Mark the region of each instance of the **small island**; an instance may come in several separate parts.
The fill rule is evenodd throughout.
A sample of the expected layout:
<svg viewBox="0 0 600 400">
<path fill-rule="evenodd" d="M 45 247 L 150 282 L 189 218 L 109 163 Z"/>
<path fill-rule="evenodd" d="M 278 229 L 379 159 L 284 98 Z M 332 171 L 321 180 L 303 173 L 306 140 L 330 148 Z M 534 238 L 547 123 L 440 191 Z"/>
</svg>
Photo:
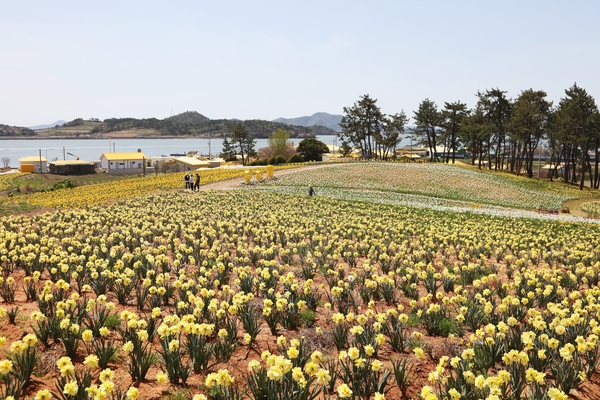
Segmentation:
<svg viewBox="0 0 600 400">
<path fill-rule="evenodd" d="M 0 124 L 0 139 L 71 139 L 136 138 L 224 138 L 231 132 L 236 123 L 241 121 L 234 119 L 211 119 L 195 111 L 189 111 L 163 119 L 151 118 L 138 119 L 134 118 L 110 118 L 102 121 L 96 118 L 85 119 L 79 118 L 54 127 L 36 130 L 23 127 L 16 127 Z M 269 134 L 279 129 L 284 129 L 289 133 L 291 138 L 306 138 L 318 135 L 336 135 L 336 130 L 320 125 L 306 126 L 294 125 L 282 122 L 255 119 L 242 121 L 254 138 L 267 138 Z"/>
</svg>

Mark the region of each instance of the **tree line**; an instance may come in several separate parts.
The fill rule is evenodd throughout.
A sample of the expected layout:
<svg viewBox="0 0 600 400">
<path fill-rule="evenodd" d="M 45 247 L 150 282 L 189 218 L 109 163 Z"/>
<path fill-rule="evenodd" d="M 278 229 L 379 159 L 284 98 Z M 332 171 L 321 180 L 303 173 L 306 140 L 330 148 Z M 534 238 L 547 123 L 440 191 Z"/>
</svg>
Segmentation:
<svg viewBox="0 0 600 400">
<path fill-rule="evenodd" d="M 239 159 L 243 165 L 253 165 L 250 160 L 255 157 L 254 165 L 279 164 L 288 162 L 321 161 L 323 153 L 329 153 L 329 148 L 324 143 L 314 138 L 306 138 L 301 141 L 295 149 L 293 145 L 289 140 L 290 136 L 289 132 L 281 128 L 268 135 L 269 146 L 257 152 L 255 148 L 256 141 L 245 124 L 241 122 L 237 122 L 233 128 L 231 134 L 223 139 L 222 148 L 220 156 L 227 161 L 233 161 Z"/>
<path fill-rule="evenodd" d="M 477 105 L 470 110 L 462 101 L 446 102 L 441 110 L 431 99 L 424 99 L 413 113 L 414 128 L 405 128 L 409 119 L 403 111 L 393 115 L 387 115 L 381 112 L 376 100 L 365 94 L 351 107 L 344 107 L 344 114 L 340 125 L 342 130 L 338 135 L 341 142 L 341 150 L 347 152 L 353 147 L 359 149 L 363 158 L 388 159 L 395 157 L 397 147 L 404 136 L 415 140 L 415 144 L 426 147 L 429 151 L 429 161 L 436 162 L 454 163 L 458 153 L 466 150 L 472 165 L 497 170 L 508 171 L 517 175 L 524 174 L 531 178 L 534 174 L 534 161 L 541 162 L 541 154 L 549 158 L 549 180 L 561 176 L 566 182 L 577 183 L 583 188 L 587 178 L 592 188 L 600 188 L 600 114 L 594 98 L 584 89 L 575 84 L 568 89 L 557 105 L 547 100 L 546 91 L 530 89 L 523 90 L 515 100 L 506 97 L 507 92 L 496 88 L 477 92 Z"/>
<path fill-rule="evenodd" d="M 0 137 L 21 136 L 25 136 L 30 137 L 35 136 L 35 131 L 28 128 L 22 127 L 11 126 L 0 124 Z"/>
</svg>

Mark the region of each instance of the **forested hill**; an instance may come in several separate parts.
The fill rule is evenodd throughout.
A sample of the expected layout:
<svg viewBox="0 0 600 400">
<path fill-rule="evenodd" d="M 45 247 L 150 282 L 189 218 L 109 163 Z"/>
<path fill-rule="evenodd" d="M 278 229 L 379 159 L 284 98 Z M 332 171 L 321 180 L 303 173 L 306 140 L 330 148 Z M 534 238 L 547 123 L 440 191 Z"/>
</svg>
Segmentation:
<svg viewBox="0 0 600 400">
<path fill-rule="evenodd" d="M 293 125 L 308 126 L 315 126 L 317 125 L 327 127 L 336 131 L 340 131 L 341 129 L 339 124 L 342 118 L 342 115 L 334 115 L 322 112 L 321 112 L 311 115 L 313 116 L 308 116 L 293 118 L 279 118 L 274 120 L 274 122 L 280 122 L 289 124 Z"/>
<path fill-rule="evenodd" d="M 134 128 L 155 129 L 166 135 L 211 135 L 217 137 L 228 135 L 232 130 L 236 123 L 240 122 L 244 124 L 253 136 L 259 138 L 265 138 L 270 134 L 279 129 L 283 129 L 289 132 L 291 137 L 308 137 L 319 134 L 335 134 L 335 131 L 324 127 L 306 127 L 262 120 L 247 120 L 243 121 L 226 119 L 220 119 L 212 120 L 207 118 L 203 121 L 198 117 L 194 118 L 182 116 L 183 114 L 161 120 L 153 118 L 147 119 L 135 119 L 131 118 L 123 119 L 108 119 L 104 121 L 104 125 L 96 129 L 96 132 L 111 132 Z"/>
<path fill-rule="evenodd" d="M 164 119 L 164 121 L 172 123 L 201 124 L 211 120 L 207 117 L 197 112 L 193 111 L 186 111 L 188 112 L 181 113 Z"/>
<path fill-rule="evenodd" d="M 292 138 L 301 137 L 311 137 L 315 135 L 335 135 L 335 130 L 321 126 L 307 127 L 263 120 L 249 120 L 243 121 L 231 119 L 217 119 L 213 120 L 195 111 L 189 111 L 163 119 L 151 118 L 140 119 L 134 118 L 110 118 L 103 121 L 96 119 L 86 120 L 79 118 L 56 127 L 32 132 L 32 136 L 42 137 L 53 136 L 80 136 L 99 137 L 121 133 L 126 133 L 131 136 L 150 136 L 154 137 L 167 136 L 203 136 L 224 137 L 230 134 L 236 123 L 243 123 L 254 138 L 267 138 L 271 134 L 279 129 L 285 129 Z"/>
<path fill-rule="evenodd" d="M 0 124 L 0 137 L 31 137 L 35 136 L 35 132 L 29 128 L 23 127 L 19 127 L 11 126 Z"/>
</svg>

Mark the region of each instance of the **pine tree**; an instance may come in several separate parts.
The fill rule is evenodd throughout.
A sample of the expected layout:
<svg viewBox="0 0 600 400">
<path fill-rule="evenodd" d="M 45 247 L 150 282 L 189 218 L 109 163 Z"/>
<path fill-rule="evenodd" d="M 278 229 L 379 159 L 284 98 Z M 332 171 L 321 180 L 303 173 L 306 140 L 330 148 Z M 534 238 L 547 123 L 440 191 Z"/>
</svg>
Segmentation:
<svg viewBox="0 0 600 400">
<path fill-rule="evenodd" d="M 224 159 L 226 161 L 235 161 L 236 159 L 236 151 L 234 143 L 229 141 L 227 138 L 224 138 L 222 145 L 222 150 L 220 154 L 220 157 Z"/>
</svg>

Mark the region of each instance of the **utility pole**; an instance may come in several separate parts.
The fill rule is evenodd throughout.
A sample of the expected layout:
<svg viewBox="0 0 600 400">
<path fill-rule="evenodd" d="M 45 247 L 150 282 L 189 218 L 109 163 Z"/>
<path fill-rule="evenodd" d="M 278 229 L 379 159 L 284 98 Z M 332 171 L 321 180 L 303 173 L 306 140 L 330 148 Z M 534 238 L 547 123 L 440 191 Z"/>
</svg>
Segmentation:
<svg viewBox="0 0 600 400">
<path fill-rule="evenodd" d="M 211 141 L 212 131 L 209 131 L 209 152 L 208 157 L 209 155 L 209 160 L 211 160 Z"/>
</svg>

